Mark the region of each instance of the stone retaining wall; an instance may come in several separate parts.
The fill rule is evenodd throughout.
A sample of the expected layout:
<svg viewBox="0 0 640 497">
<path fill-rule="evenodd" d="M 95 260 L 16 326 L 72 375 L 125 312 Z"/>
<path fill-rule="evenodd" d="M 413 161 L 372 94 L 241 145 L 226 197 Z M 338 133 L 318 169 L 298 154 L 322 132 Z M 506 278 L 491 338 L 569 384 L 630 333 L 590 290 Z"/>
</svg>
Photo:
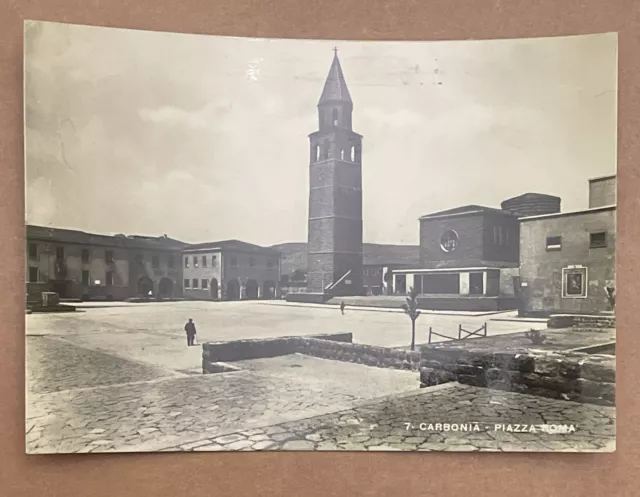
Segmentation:
<svg viewBox="0 0 640 497">
<path fill-rule="evenodd" d="M 319 293 L 295 292 L 293 293 L 288 293 L 285 298 L 286 302 L 307 303 L 311 303 L 322 304 L 328 301 L 332 297 L 330 295 Z"/>
<path fill-rule="evenodd" d="M 207 372 L 206 364 L 224 362 L 231 362 L 250 359 L 274 357 L 291 354 L 299 351 L 301 337 L 297 336 L 283 337 L 263 339 L 249 339 L 221 342 L 215 342 L 203 343 L 202 347 L 203 351 L 203 370 Z M 352 342 L 352 333 L 339 333 L 337 334 L 328 334 L 314 335 L 308 338 L 314 338 L 329 342 Z"/>
<path fill-rule="evenodd" d="M 489 351 L 482 349 L 455 350 L 442 348 L 438 349 L 423 347 L 420 374 L 421 386 L 428 386 L 449 381 L 457 381 L 464 384 L 573 401 L 611 406 L 615 406 L 615 358 L 611 356 L 590 354 L 575 352 L 539 352 Z"/>
<path fill-rule="evenodd" d="M 580 328 L 615 328 L 615 315 L 583 315 L 561 314 L 556 314 L 549 318 L 547 326 L 550 328 L 569 328 L 573 327 Z"/>
<path fill-rule="evenodd" d="M 410 351 L 360 344 L 348 343 L 300 337 L 298 352 L 307 355 L 346 362 L 358 363 L 376 367 L 413 370 L 417 371 L 420 366 L 420 351 Z"/>
<path fill-rule="evenodd" d="M 206 343 L 202 344 L 203 352 L 203 373 L 217 373 L 221 372 L 220 364 L 242 360 L 274 357 L 296 353 L 322 358 L 386 368 L 402 369 L 418 371 L 420 364 L 420 353 L 416 351 L 409 351 L 352 343 L 352 333 L 347 333 L 285 337 L 263 339 L 252 339 L 223 342 Z"/>
</svg>

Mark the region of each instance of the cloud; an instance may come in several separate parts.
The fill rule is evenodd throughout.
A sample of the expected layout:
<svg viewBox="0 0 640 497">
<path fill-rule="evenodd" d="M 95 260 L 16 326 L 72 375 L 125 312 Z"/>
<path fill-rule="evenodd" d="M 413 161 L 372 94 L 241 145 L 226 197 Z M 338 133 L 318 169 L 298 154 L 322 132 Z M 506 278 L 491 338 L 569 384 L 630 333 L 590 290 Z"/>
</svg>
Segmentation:
<svg viewBox="0 0 640 497">
<path fill-rule="evenodd" d="M 190 128 L 195 129 L 206 127 L 208 123 L 205 115 L 206 107 L 197 111 L 188 111 L 172 106 L 164 106 L 154 109 L 141 109 L 138 113 L 143 122 L 149 122 L 159 124 L 165 124 L 170 126 L 179 125 L 184 125 Z"/>
<path fill-rule="evenodd" d="M 408 109 L 399 109 L 392 112 L 388 112 L 383 109 L 376 107 L 365 107 L 362 111 L 358 111 L 363 117 L 372 121 L 373 122 L 388 125 L 397 128 L 415 127 L 424 124 L 425 120 L 424 116 L 418 113 Z"/>
<path fill-rule="evenodd" d="M 57 213 L 57 202 L 54 194 L 52 191 L 52 180 L 44 177 L 39 177 L 30 183 L 27 187 L 26 197 L 28 201 L 26 206 L 27 212 L 27 220 L 35 220 L 40 224 L 47 226 L 52 225 L 56 219 Z"/>
</svg>

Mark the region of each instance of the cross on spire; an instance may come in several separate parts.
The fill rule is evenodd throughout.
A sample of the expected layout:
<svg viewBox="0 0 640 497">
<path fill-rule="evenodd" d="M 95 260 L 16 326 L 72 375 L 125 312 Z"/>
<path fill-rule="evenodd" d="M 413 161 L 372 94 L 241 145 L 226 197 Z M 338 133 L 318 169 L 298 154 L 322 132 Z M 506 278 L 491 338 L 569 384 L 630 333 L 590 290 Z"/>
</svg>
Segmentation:
<svg viewBox="0 0 640 497">
<path fill-rule="evenodd" d="M 337 54 L 338 48 L 334 46 L 334 57 L 324 87 L 319 103 L 341 101 L 351 103 L 351 100 Z"/>
</svg>

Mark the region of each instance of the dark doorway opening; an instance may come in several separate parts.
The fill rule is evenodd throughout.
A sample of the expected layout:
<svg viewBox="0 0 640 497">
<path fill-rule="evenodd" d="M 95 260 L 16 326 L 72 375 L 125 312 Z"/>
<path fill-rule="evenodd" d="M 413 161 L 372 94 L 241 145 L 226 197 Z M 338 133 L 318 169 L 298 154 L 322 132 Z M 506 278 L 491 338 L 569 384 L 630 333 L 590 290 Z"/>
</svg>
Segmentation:
<svg viewBox="0 0 640 497">
<path fill-rule="evenodd" d="M 239 300 L 240 296 L 240 289 L 238 281 L 235 278 L 227 283 L 226 296 L 226 300 Z"/>
<path fill-rule="evenodd" d="M 252 279 L 247 280 L 246 289 L 246 298 L 249 299 L 257 299 L 258 297 L 258 288 L 259 286 L 256 280 Z"/>
<path fill-rule="evenodd" d="M 210 290 L 212 299 L 217 300 L 219 299 L 219 284 L 217 279 L 213 278 L 210 283 Z"/>
<path fill-rule="evenodd" d="M 173 289 L 174 285 L 173 281 L 169 278 L 162 278 L 159 283 L 159 298 L 165 299 L 169 299 L 173 297 Z"/>
<path fill-rule="evenodd" d="M 153 281 L 149 278 L 143 275 L 138 281 L 138 286 L 137 288 L 139 296 L 148 297 L 153 296 Z"/>
<path fill-rule="evenodd" d="M 274 281 L 268 280 L 263 283 L 263 293 L 262 297 L 265 299 L 273 299 L 275 298 L 275 294 L 276 284 Z"/>
<path fill-rule="evenodd" d="M 484 282 L 483 273 L 470 273 L 469 278 L 469 293 L 472 295 L 480 295 L 484 294 Z"/>
</svg>

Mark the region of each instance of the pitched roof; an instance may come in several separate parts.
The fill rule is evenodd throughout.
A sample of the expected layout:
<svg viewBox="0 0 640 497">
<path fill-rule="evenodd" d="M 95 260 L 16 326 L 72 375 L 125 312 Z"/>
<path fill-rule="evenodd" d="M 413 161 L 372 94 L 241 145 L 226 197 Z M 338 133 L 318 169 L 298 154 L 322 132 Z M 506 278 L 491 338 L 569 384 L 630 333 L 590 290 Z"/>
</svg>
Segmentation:
<svg viewBox="0 0 640 497">
<path fill-rule="evenodd" d="M 122 234 L 108 235 L 89 233 L 83 231 L 31 225 L 26 225 L 26 236 L 28 240 L 36 240 L 49 241 L 53 243 L 74 243 L 84 245 L 92 245 L 138 249 L 175 250 L 191 251 L 200 249 L 217 248 L 224 250 L 231 250 L 270 253 L 274 255 L 281 254 L 276 250 L 237 240 L 228 240 L 191 244 L 170 238 L 165 235 L 158 237 L 139 235 L 126 235 Z"/>
<path fill-rule="evenodd" d="M 239 251 L 264 251 L 272 253 L 275 255 L 281 253 L 273 248 L 269 248 L 234 239 L 231 240 L 227 240 L 190 244 L 185 247 L 185 251 L 192 251 L 208 249 L 234 250 Z"/>
<path fill-rule="evenodd" d="M 352 103 L 351 97 L 347 87 L 343 72 L 337 54 L 337 50 L 336 50 L 318 105 L 325 103 L 338 101 Z"/>
<path fill-rule="evenodd" d="M 500 209 L 483 206 L 472 204 L 468 205 L 462 206 L 421 216 L 420 219 L 425 219 L 441 217 L 445 217 L 457 215 L 461 215 L 475 213 L 491 213 L 512 216 L 514 215 L 510 212 Z"/>
<path fill-rule="evenodd" d="M 27 239 L 39 240 L 63 243 L 74 243 L 88 245 L 96 245 L 128 248 L 151 249 L 168 250 L 173 249 L 178 250 L 183 248 L 186 244 L 180 241 L 166 237 L 167 236 L 156 237 L 137 235 L 127 236 L 123 234 L 111 235 L 104 235 L 89 233 L 83 231 L 32 225 L 26 225 L 26 235 Z"/>
</svg>

